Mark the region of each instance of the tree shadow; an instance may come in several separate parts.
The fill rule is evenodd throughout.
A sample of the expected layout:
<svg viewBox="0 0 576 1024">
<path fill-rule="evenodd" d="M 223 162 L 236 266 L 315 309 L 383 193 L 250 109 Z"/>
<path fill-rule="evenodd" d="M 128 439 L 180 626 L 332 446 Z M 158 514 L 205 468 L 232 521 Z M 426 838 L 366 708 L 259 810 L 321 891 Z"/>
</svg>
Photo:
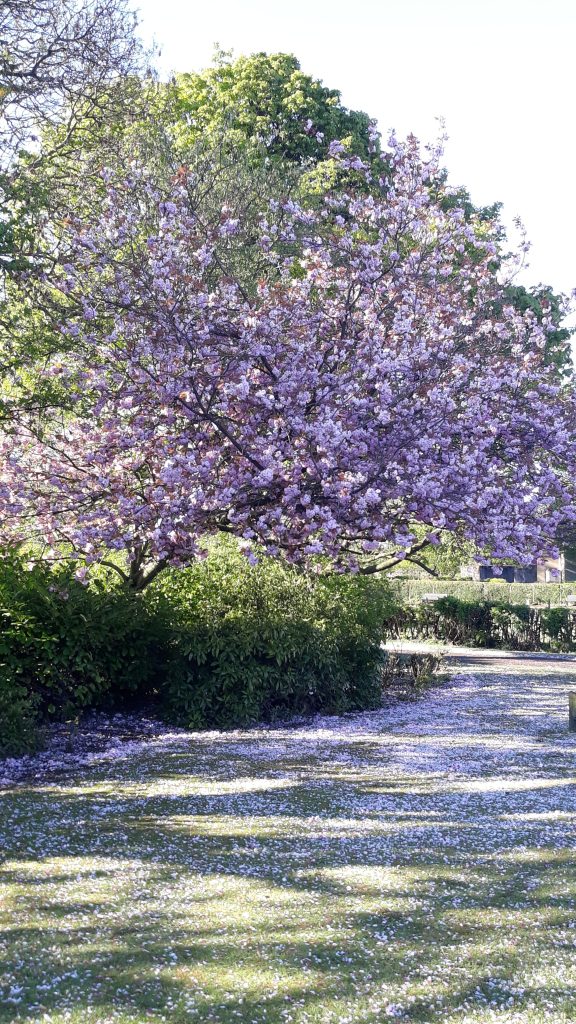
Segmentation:
<svg viewBox="0 0 576 1024">
<path fill-rule="evenodd" d="M 126 1022 L 160 1019 L 248 1024 L 298 1022 L 377 1024 L 393 1013 L 430 1024 L 490 1010 L 527 1014 L 553 1000 L 555 1012 L 576 1017 L 572 962 L 575 948 L 576 864 L 571 821 L 556 816 L 576 814 L 576 789 L 567 757 L 550 745 L 545 762 L 533 762 L 519 744 L 506 759 L 479 735 L 463 736 L 461 769 L 453 778 L 424 763 L 417 734 L 387 738 L 367 733 L 336 744 L 299 736 L 263 741 L 257 761 L 249 744 L 235 736 L 93 769 L 69 783 L 28 786 L 4 795 L 6 866 L 0 875 L 12 912 L 2 936 L 6 958 L 5 999 L 20 984 L 19 1003 L 0 1002 L 0 1021 L 34 1020 L 44 1012 L 74 1010 L 89 1024 L 120 1010 Z M 511 776 L 500 785 L 503 770 L 520 769 L 520 789 Z"/>
</svg>

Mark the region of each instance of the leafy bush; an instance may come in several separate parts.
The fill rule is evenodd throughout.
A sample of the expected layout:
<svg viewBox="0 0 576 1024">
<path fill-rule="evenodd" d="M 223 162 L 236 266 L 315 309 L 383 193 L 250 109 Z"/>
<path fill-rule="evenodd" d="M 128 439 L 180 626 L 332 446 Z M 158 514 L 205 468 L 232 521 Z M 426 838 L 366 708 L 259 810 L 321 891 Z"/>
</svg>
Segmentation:
<svg viewBox="0 0 576 1024">
<path fill-rule="evenodd" d="M 148 699 L 154 694 L 162 661 L 165 657 L 168 635 L 160 612 L 153 617 L 141 597 L 126 592 L 108 580 L 98 580 L 88 588 L 75 579 L 71 568 L 52 569 L 39 564 L 27 570 L 19 560 L 5 558 L 0 563 L 0 708 L 0 751 L 33 746 L 34 723 L 46 720 L 66 720 L 91 707 L 115 706 Z M 5 742 L 5 737 L 15 735 L 16 705 L 22 709 L 22 742 Z"/>
<path fill-rule="evenodd" d="M 208 558 L 189 569 L 165 572 L 142 594 L 129 594 L 114 580 L 103 575 L 86 587 L 74 578 L 72 567 L 25 566 L 20 559 L 2 558 L 0 568 L 0 756 L 34 748 L 40 727 L 45 721 L 74 719 L 89 708 L 113 708 L 154 703 L 158 714 L 190 727 L 231 727 L 245 723 L 319 711 L 339 712 L 376 706 L 381 698 L 381 642 L 384 622 L 392 608 L 387 585 L 361 577 L 308 575 L 268 557 L 252 568 L 232 541 L 215 544 Z"/>
<path fill-rule="evenodd" d="M 315 711 L 338 712 L 377 706 L 381 695 L 380 679 L 382 624 L 392 605 L 387 587 L 365 578 L 349 576 L 311 577 L 279 561 L 264 558 L 257 566 L 250 566 L 235 544 L 222 542 L 215 547 L 206 560 L 189 569 L 169 572 L 158 579 L 147 595 L 150 605 L 160 601 L 169 607 L 173 624 L 172 653 L 161 698 L 168 718 L 187 727 L 228 727 Z"/>
<path fill-rule="evenodd" d="M 541 624 L 541 632 L 550 639 L 551 644 L 557 651 L 572 651 L 576 649 L 576 615 L 573 609 L 565 608 L 551 608 L 542 610 L 540 614 Z"/>
</svg>

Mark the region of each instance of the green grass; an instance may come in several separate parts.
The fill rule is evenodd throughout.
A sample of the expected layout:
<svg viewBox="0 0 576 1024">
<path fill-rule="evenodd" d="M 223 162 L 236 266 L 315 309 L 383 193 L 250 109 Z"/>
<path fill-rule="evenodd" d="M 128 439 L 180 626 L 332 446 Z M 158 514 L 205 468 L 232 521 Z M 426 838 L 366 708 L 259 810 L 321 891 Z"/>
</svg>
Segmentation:
<svg viewBox="0 0 576 1024">
<path fill-rule="evenodd" d="M 571 843 L 576 807 L 573 749 L 562 745 L 552 722 L 550 738 L 503 736 L 500 747 L 491 732 L 437 736 L 438 760 L 426 760 L 428 715 L 452 699 L 440 691 L 434 698 L 390 712 L 388 733 L 378 727 L 323 736 L 312 732 L 207 736 L 125 761 L 99 764 L 72 777 L 5 791 L 2 797 L 3 849 L 0 958 L 0 1023 L 100 1024 L 157 1021 L 233 1024 L 375 1024 L 388 1019 L 430 1022 L 569 1022 L 576 1018 L 576 856 Z M 457 758 L 457 773 L 444 763 L 448 754 Z"/>
</svg>

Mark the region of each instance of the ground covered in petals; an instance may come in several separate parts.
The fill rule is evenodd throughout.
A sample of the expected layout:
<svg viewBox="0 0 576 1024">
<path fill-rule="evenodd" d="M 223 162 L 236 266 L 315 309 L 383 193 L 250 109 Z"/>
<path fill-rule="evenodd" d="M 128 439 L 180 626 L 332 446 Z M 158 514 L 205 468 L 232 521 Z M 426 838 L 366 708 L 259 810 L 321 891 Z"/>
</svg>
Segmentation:
<svg viewBox="0 0 576 1024">
<path fill-rule="evenodd" d="M 54 1024 L 139 1024 L 144 1021 L 213 1022 L 220 1024 L 374 1024 L 387 1019 L 428 1022 L 567 1022 L 576 1019 L 576 736 L 567 733 L 567 691 L 576 687 L 576 661 L 461 652 L 448 681 L 420 698 L 368 714 L 322 719 L 285 729 L 146 736 L 38 773 L 3 788 L 0 833 L 3 847 L 0 956 L 0 1022 L 50 1022 Z"/>
</svg>

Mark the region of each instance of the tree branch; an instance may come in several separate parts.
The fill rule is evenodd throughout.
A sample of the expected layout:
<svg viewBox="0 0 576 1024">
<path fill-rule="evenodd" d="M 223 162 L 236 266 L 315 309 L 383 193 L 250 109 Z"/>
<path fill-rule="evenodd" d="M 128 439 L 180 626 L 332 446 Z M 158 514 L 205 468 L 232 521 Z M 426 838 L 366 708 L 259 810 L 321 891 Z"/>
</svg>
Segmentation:
<svg viewBox="0 0 576 1024">
<path fill-rule="evenodd" d="M 412 561 L 424 568 L 433 575 L 437 575 L 435 572 L 413 558 L 413 554 L 422 550 L 432 543 L 428 540 L 424 540 L 412 546 L 409 550 L 401 555 L 394 556 L 382 563 L 375 562 L 367 563 L 359 568 L 360 575 L 370 575 L 385 571 L 405 561 Z"/>
</svg>

